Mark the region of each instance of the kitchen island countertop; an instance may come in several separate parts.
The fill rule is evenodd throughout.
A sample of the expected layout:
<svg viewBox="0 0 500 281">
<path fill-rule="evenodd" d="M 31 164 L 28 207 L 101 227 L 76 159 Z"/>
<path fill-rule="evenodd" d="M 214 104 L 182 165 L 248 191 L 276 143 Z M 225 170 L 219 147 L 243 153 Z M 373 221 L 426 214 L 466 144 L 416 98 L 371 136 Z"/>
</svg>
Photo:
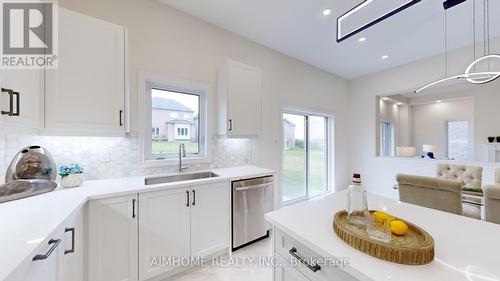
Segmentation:
<svg viewBox="0 0 500 281">
<path fill-rule="evenodd" d="M 351 266 L 343 270 L 360 280 L 367 280 L 384 281 L 388 280 L 407 281 L 491 281 L 500 280 L 500 225 L 485 222 L 461 216 L 401 202 L 372 194 L 368 194 L 368 203 L 370 209 L 382 210 L 420 226 L 432 236 L 435 242 L 435 259 L 431 264 L 415 266 L 397 264 L 378 259 L 360 252 L 346 244 L 334 233 L 332 225 L 334 214 L 340 210 L 345 209 L 347 192 L 343 191 L 337 193 L 324 196 L 266 214 L 266 219 L 276 228 L 295 239 L 322 257 L 329 258 L 349 258 Z"/>
</svg>

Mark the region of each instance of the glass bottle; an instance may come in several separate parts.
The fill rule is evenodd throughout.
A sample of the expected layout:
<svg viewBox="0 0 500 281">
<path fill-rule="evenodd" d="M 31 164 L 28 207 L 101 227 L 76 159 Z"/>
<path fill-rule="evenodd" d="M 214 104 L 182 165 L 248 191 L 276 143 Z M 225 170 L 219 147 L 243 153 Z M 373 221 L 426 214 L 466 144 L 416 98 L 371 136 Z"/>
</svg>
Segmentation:
<svg viewBox="0 0 500 281">
<path fill-rule="evenodd" d="M 366 226 L 366 220 L 368 215 L 367 198 L 366 192 L 361 183 L 361 175 L 357 173 L 354 173 L 352 179 L 352 184 L 348 186 L 347 207 L 348 216 L 347 218 L 349 223 L 355 225 Z"/>
</svg>

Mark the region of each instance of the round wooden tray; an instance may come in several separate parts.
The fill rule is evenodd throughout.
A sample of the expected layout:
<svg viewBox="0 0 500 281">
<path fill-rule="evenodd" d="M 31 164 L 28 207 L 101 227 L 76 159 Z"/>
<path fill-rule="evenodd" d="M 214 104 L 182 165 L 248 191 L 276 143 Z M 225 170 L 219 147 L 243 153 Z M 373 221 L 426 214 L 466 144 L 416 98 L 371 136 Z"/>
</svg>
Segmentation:
<svg viewBox="0 0 500 281">
<path fill-rule="evenodd" d="M 404 220 L 396 218 L 403 221 L 408 225 L 409 229 L 407 234 L 403 236 L 392 235 L 391 241 L 385 242 L 373 239 L 369 237 L 364 226 L 360 226 L 352 225 L 347 222 L 347 211 L 340 211 L 334 215 L 333 228 L 337 236 L 352 247 L 360 251 L 380 259 L 396 263 L 408 265 L 421 265 L 430 263 L 434 258 L 434 240 L 427 232 L 415 225 Z"/>
</svg>

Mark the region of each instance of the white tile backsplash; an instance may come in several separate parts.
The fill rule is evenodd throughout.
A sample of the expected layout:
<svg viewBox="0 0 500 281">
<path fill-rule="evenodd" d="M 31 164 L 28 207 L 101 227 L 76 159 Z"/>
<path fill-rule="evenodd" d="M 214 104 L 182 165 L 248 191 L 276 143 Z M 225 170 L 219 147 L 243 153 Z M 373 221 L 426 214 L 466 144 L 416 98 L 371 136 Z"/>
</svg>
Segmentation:
<svg viewBox="0 0 500 281">
<path fill-rule="evenodd" d="M 139 164 L 139 150 L 137 137 L 64 137 L 0 134 L 0 183 L 4 183 L 5 172 L 10 161 L 21 148 L 31 145 L 40 145 L 48 149 L 58 166 L 65 164 L 78 163 L 85 169 L 85 179 L 99 179 L 167 173 L 174 173 L 177 167 L 173 166 L 157 168 L 142 168 Z M 246 165 L 251 164 L 251 140 L 243 139 L 214 138 L 212 148 L 212 163 L 191 165 L 188 166 L 190 171 L 206 169 Z"/>
</svg>

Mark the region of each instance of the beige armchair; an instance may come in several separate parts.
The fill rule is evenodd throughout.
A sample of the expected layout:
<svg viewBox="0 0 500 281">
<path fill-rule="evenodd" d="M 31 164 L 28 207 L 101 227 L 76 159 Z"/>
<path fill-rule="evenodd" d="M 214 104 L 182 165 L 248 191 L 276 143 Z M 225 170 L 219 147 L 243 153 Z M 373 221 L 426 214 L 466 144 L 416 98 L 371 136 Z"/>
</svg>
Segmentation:
<svg viewBox="0 0 500 281">
<path fill-rule="evenodd" d="M 443 179 L 456 180 L 462 183 L 463 187 L 462 191 L 463 215 L 472 218 L 481 219 L 481 205 L 483 196 L 482 189 L 482 178 L 483 168 L 479 166 L 462 165 L 458 165 L 443 163 L 437 165 L 437 177 Z"/>
<path fill-rule="evenodd" d="M 398 174 L 397 179 L 399 190 L 400 201 L 456 214 L 462 215 L 462 190 L 463 186 L 460 181 L 428 177 L 417 176 Z"/>
<path fill-rule="evenodd" d="M 487 186 L 484 187 L 485 214 L 485 219 L 490 222 L 500 224 L 500 169 L 496 169 L 496 184 Z"/>
<path fill-rule="evenodd" d="M 463 185 L 464 191 L 467 192 L 469 191 L 474 192 L 482 192 L 482 178 L 483 168 L 479 166 L 457 165 L 440 163 L 437 167 L 437 177 L 443 179 L 456 180 L 460 181 Z"/>
</svg>

